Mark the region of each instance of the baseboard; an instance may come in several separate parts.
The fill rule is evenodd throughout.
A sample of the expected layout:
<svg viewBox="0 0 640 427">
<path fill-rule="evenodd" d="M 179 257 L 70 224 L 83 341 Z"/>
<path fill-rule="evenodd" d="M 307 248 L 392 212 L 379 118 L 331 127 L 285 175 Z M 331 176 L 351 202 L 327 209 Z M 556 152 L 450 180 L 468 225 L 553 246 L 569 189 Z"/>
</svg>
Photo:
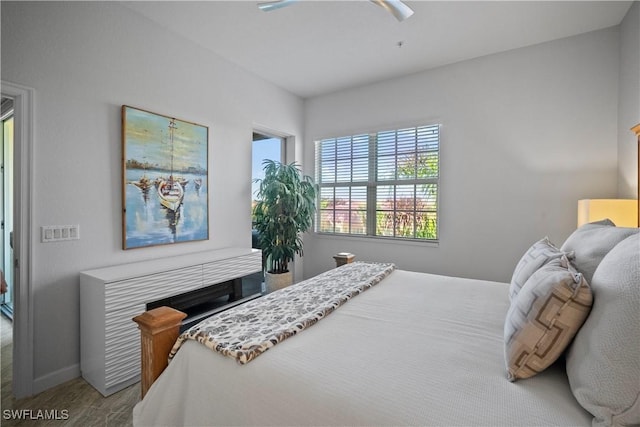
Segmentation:
<svg viewBox="0 0 640 427">
<path fill-rule="evenodd" d="M 75 379 L 81 375 L 80 366 L 78 363 L 73 365 L 59 370 L 35 379 L 33 385 L 33 394 L 35 395 L 65 382 Z"/>
</svg>

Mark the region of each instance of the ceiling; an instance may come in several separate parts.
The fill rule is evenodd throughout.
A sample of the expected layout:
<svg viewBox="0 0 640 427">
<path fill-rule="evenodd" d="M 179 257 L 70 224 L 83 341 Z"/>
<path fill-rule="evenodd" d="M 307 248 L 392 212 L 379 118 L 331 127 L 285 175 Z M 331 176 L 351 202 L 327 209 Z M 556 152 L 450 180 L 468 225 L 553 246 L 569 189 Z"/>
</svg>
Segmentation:
<svg viewBox="0 0 640 427">
<path fill-rule="evenodd" d="M 630 7 L 631 2 L 599 1 L 405 1 L 416 13 L 404 22 L 399 22 L 383 9 L 366 0 L 340 1 L 300 1 L 275 11 L 264 12 L 257 9 L 257 1 L 144 1 L 122 2 L 127 6 L 166 28 L 191 40 L 270 82 L 304 98 L 311 97 L 404 75 L 464 60 L 618 25 Z"/>
</svg>

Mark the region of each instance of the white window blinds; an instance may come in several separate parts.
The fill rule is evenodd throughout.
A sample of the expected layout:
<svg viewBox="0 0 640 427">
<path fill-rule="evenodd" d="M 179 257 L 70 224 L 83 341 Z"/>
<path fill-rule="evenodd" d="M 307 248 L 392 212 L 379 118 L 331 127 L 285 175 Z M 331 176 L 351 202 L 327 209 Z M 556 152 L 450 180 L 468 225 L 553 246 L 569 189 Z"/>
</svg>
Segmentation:
<svg viewBox="0 0 640 427">
<path fill-rule="evenodd" d="M 384 237 L 429 240 L 438 240 L 438 194 L 440 125 L 430 125 L 327 139 L 316 141 L 316 180 L 320 187 L 316 231 L 322 233 L 379 236 Z"/>
</svg>

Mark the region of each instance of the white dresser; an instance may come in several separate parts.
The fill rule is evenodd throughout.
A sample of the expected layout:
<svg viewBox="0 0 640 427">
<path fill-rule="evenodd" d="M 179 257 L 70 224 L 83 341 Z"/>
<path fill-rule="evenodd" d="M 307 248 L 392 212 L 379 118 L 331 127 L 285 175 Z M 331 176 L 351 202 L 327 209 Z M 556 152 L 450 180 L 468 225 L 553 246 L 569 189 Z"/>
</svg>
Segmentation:
<svg viewBox="0 0 640 427">
<path fill-rule="evenodd" d="M 147 303 L 249 275 L 262 270 L 261 251 L 254 249 L 226 248 L 217 250 L 126 264 L 80 272 L 81 334 L 81 372 L 84 379 L 106 396 L 122 389 L 140 380 L 140 334 L 132 318 L 146 311 Z"/>
</svg>

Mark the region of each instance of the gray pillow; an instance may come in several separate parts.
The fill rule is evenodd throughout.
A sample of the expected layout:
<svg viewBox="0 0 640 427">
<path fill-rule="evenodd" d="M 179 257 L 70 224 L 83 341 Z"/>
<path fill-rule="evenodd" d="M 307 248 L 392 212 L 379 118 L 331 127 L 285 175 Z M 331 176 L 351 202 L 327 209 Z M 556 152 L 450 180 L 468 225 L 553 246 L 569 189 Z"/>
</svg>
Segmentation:
<svg viewBox="0 0 640 427">
<path fill-rule="evenodd" d="M 591 285 L 593 296 L 592 310 L 584 324 L 577 334 L 567 354 L 566 367 L 571 389 L 579 403 L 595 417 L 593 421 L 593 426 L 621 426 L 640 425 L 640 234 L 636 233 L 615 246 L 604 258 L 594 273 Z"/>
<path fill-rule="evenodd" d="M 633 234 L 637 234 L 639 229 L 637 228 L 615 227 L 612 222 L 608 220 L 586 224 L 575 230 L 567 239 L 559 250 L 566 252 L 575 251 L 575 256 L 572 261 L 578 271 L 583 274 L 588 283 L 591 283 L 593 275 L 598 265 L 606 254 L 617 244 L 626 238 Z"/>
</svg>

